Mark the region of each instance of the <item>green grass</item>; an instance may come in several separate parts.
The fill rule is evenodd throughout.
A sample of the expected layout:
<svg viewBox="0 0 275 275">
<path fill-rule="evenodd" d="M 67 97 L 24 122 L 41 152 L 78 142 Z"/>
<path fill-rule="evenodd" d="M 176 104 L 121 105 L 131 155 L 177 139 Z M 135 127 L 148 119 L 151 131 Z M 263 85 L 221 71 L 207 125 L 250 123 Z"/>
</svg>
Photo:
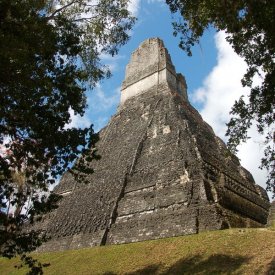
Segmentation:
<svg viewBox="0 0 275 275">
<path fill-rule="evenodd" d="M 50 266 L 44 269 L 45 274 L 110 274 L 164 274 L 266 274 L 275 274 L 275 231 L 267 229 L 229 229 L 229 230 L 205 232 L 197 235 L 184 236 L 129 244 L 100 247 L 85 249 L 46 253 L 34 254 L 34 256 L 44 263 L 50 263 Z M 23 269 L 18 270 L 13 267 L 20 262 L 18 259 L 9 260 L 0 258 L 0 274 L 23 274 L 27 271 Z"/>
</svg>

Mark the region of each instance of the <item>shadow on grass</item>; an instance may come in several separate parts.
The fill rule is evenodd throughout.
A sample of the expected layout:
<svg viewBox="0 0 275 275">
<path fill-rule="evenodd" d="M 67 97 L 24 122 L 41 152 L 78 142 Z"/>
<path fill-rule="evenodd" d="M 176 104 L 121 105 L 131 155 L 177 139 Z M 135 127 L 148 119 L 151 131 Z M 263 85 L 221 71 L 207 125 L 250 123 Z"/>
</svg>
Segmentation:
<svg viewBox="0 0 275 275">
<path fill-rule="evenodd" d="M 273 258 L 269 265 L 268 264 L 268 269 L 266 273 L 266 275 L 275 275 L 275 257 L 273 257 Z"/>
<path fill-rule="evenodd" d="M 163 275 L 178 274 L 211 274 L 231 274 L 239 268 L 243 264 L 249 261 L 250 257 L 236 256 L 232 256 L 221 254 L 217 254 L 206 258 L 201 255 L 196 255 L 191 257 L 183 258 L 178 261 L 173 265 L 167 269 L 161 265 L 154 265 L 148 266 L 144 268 L 127 274 L 128 275 L 140 275 L 159 274 Z"/>
</svg>

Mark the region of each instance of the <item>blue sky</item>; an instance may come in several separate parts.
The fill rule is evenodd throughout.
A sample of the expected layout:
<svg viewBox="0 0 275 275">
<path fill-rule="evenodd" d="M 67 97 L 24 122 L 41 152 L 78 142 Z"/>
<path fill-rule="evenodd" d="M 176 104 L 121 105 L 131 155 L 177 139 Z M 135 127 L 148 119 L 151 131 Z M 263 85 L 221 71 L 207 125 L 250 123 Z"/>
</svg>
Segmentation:
<svg viewBox="0 0 275 275">
<path fill-rule="evenodd" d="M 78 117 L 72 116 L 72 121 L 71 125 L 81 127 L 89 126 L 93 122 L 96 132 L 105 126 L 116 111 L 120 98 L 120 87 L 124 78 L 125 70 L 126 66 L 129 61 L 131 53 L 138 47 L 141 42 L 150 37 L 158 37 L 162 39 L 171 56 L 172 61 L 177 71 L 181 73 L 185 76 L 187 82 L 189 99 L 192 105 L 199 110 L 202 116 L 213 128 L 216 134 L 226 141 L 225 134 L 226 128 L 225 123 L 229 121 L 229 114 L 230 108 L 233 104 L 242 94 L 246 95 L 249 91 L 242 87 L 240 81 L 246 69 L 246 66 L 242 59 L 236 55 L 226 41 L 224 33 L 218 33 L 212 29 L 207 31 L 200 42 L 200 45 L 193 48 L 193 57 L 188 57 L 178 46 L 179 38 L 172 36 L 173 30 L 171 24 L 172 16 L 164 0 L 132 0 L 130 7 L 131 12 L 139 19 L 131 33 L 131 39 L 126 45 L 122 47 L 118 55 L 113 58 L 109 56 L 102 56 L 103 62 L 109 65 L 112 71 L 113 76 L 109 79 L 103 81 L 92 91 L 88 93 L 88 102 L 89 106 L 84 117 Z M 257 130 L 253 128 L 250 132 L 251 138 L 248 143 L 240 146 L 238 156 L 241 160 L 242 165 L 252 173 L 256 182 L 265 188 L 266 172 L 259 169 L 260 160 L 263 155 L 263 138 L 257 134 Z M 255 79 L 256 82 L 261 79 Z"/>
</svg>

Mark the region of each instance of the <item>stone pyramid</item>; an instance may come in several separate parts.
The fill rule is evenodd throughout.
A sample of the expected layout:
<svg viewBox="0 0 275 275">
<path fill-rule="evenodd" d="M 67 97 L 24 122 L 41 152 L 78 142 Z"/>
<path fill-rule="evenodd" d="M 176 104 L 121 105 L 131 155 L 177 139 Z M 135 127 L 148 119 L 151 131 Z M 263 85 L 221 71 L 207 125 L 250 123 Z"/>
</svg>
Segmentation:
<svg viewBox="0 0 275 275">
<path fill-rule="evenodd" d="M 256 185 L 251 174 L 241 166 L 237 158 L 229 153 L 223 141 L 215 135 L 212 129 L 189 103 L 185 79 L 181 74 L 177 74 L 166 49 L 159 38 L 145 40 L 132 54 L 131 59 L 126 69 L 126 76 L 121 89 L 121 101 L 117 112 L 106 127 L 100 131 L 100 140 L 97 145 L 101 160 L 90 163 L 95 172 L 89 176 L 89 185 L 76 183 L 70 173 L 66 173 L 54 191 L 63 195 L 60 207 L 44 219 L 43 227 L 52 238 L 41 250 L 57 250 L 72 249 L 97 245 L 125 243 L 196 233 L 207 230 L 213 230 L 234 227 L 258 227 L 266 224 L 270 204 L 265 190 Z"/>
</svg>

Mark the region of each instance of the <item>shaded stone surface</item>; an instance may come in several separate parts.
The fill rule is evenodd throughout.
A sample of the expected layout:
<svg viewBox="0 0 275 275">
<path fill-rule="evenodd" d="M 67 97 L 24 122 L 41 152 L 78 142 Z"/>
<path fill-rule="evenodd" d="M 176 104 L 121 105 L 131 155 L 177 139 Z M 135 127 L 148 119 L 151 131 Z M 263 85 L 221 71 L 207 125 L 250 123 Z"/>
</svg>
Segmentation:
<svg viewBox="0 0 275 275">
<path fill-rule="evenodd" d="M 65 174 L 55 191 L 63 196 L 60 207 L 46 217 L 41 225 L 52 238 L 49 242 L 42 246 L 40 250 L 64 250 L 99 245 L 131 242 L 196 233 L 206 230 L 213 230 L 231 227 L 258 227 L 266 224 L 270 204 L 266 192 L 260 186 L 256 185 L 251 174 L 241 166 L 237 158 L 229 153 L 223 141 L 215 135 L 212 129 L 188 102 L 185 79 L 182 75 L 176 73 L 168 53 L 160 39 L 154 38 L 145 41 L 132 55 L 131 60 L 126 70 L 126 77 L 123 83 L 121 102 L 118 110 L 105 128 L 100 131 L 100 140 L 97 145 L 102 160 L 90 163 L 95 172 L 89 176 L 89 185 L 76 183 L 70 174 Z"/>
</svg>

